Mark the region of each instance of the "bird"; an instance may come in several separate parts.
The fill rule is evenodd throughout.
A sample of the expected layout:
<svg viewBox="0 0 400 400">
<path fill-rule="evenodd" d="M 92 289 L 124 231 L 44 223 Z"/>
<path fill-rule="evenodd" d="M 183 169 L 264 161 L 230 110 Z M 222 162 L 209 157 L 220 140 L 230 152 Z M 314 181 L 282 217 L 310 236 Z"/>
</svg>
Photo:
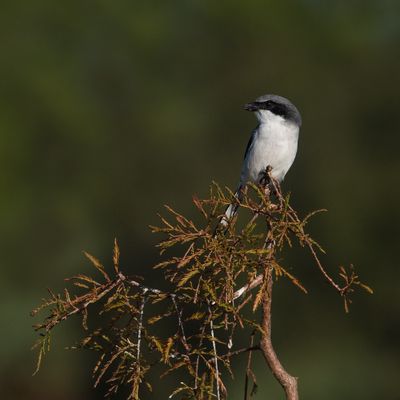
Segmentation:
<svg viewBox="0 0 400 400">
<path fill-rule="evenodd" d="M 245 151 L 238 187 L 235 193 L 235 196 L 239 202 L 242 198 L 244 188 L 248 182 L 258 184 L 264 178 L 267 167 L 271 167 L 270 176 L 280 184 L 284 180 L 285 176 L 295 160 L 298 146 L 299 131 L 302 124 L 301 114 L 293 103 L 286 98 L 278 95 L 268 94 L 257 98 L 254 102 L 251 102 L 244 105 L 244 109 L 254 113 L 258 121 L 258 125 L 252 132 Z M 220 224 L 226 227 L 231 219 L 235 216 L 238 210 L 238 203 L 236 202 L 229 205 L 224 214 L 220 220 Z"/>
</svg>

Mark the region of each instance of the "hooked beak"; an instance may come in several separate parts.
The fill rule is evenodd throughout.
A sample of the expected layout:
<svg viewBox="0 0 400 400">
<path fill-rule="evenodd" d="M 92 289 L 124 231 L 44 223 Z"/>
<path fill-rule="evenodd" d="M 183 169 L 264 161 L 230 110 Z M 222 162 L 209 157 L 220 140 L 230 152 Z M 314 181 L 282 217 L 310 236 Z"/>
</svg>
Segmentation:
<svg viewBox="0 0 400 400">
<path fill-rule="evenodd" d="M 259 110 L 259 104 L 257 102 L 254 102 L 246 104 L 244 106 L 245 111 L 246 110 L 252 112 Z"/>
</svg>

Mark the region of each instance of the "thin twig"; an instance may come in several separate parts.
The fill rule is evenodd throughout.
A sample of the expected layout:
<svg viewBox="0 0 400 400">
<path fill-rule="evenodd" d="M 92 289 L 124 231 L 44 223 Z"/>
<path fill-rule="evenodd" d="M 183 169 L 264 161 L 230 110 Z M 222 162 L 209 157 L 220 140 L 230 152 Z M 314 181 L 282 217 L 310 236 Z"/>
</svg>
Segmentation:
<svg viewBox="0 0 400 400">
<path fill-rule="evenodd" d="M 197 389 L 198 379 L 199 379 L 198 377 L 200 358 L 200 352 L 197 356 L 196 360 L 195 369 L 195 380 L 194 387 L 195 391 Z M 206 325 L 205 323 L 202 327 L 202 329 L 200 335 L 200 339 L 198 347 L 199 351 L 200 350 L 203 343 L 204 336 Z"/>
<path fill-rule="evenodd" d="M 214 356 L 215 371 L 216 377 L 216 382 L 217 400 L 220 400 L 220 390 L 219 375 L 218 358 L 217 354 L 215 337 L 213 324 L 212 313 L 210 306 L 208 308 L 210 316 L 210 331 L 212 339 L 212 344 Z"/>
<path fill-rule="evenodd" d="M 322 265 L 316 253 L 314 248 L 311 243 L 307 242 L 307 245 L 312 254 L 315 261 L 318 267 L 325 278 L 341 295 L 344 291 L 345 287 L 343 288 L 340 287 L 329 275 L 325 270 Z"/>
<path fill-rule="evenodd" d="M 238 355 L 244 353 L 260 350 L 260 345 L 253 345 L 251 346 L 246 348 L 242 348 L 234 351 L 231 351 L 225 354 L 220 356 L 220 358 L 224 358 L 223 359 Z"/>
<path fill-rule="evenodd" d="M 143 289 L 142 292 L 143 294 L 141 303 L 140 308 L 139 320 L 138 324 L 137 343 L 137 351 L 136 360 L 138 367 L 138 372 L 140 369 L 140 358 L 141 338 L 141 333 L 143 326 L 143 319 L 144 309 L 146 298 L 146 293 L 149 289 Z"/>
<path fill-rule="evenodd" d="M 188 359 L 189 357 L 189 355 L 188 354 L 190 350 L 190 348 L 187 342 L 181 316 L 182 314 L 182 309 L 180 312 L 179 310 L 176 302 L 175 295 L 171 295 L 171 298 L 175 309 L 177 314 L 178 322 L 181 332 L 181 337 L 183 345 L 187 354 Z"/>
<path fill-rule="evenodd" d="M 248 388 L 249 378 L 251 367 L 251 365 L 252 351 L 249 351 L 247 363 L 245 381 L 244 396 L 244 400 L 248 400 Z M 254 343 L 254 338 L 255 332 L 253 331 L 251 335 L 250 342 L 250 348 L 252 348 Z"/>
<path fill-rule="evenodd" d="M 36 326 L 35 330 L 45 329 L 47 333 L 52 330 L 56 325 L 65 320 L 74 314 L 81 312 L 88 308 L 89 305 L 95 303 L 120 284 L 121 280 L 117 278 L 117 279 L 108 282 L 100 287 L 97 287 L 95 291 L 95 296 L 93 295 L 93 291 L 89 292 L 89 293 L 79 297 L 76 297 L 71 303 L 67 303 L 72 307 L 73 310 L 67 311 L 57 318 L 49 319 L 44 323 Z"/>
<path fill-rule="evenodd" d="M 235 300 L 245 294 L 258 286 L 262 283 L 263 279 L 263 275 L 261 274 L 257 276 L 253 279 L 253 280 L 236 291 L 235 291 L 233 295 L 233 299 Z"/>
<path fill-rule="evenodd" d="M 131 286 L 136 287 L 140 289 L 144 292 L 149 292 L 155 294 L 164 294 L 168 295 L 169 293 L 161 291 L 161 290 L 154 288 L 145 286 L 134 280 L 130 279 L 124 275 L 119 271 L 118 273 L 118 277 L 119 277 L 121 281 L 130 285 Z"/>
</svg>

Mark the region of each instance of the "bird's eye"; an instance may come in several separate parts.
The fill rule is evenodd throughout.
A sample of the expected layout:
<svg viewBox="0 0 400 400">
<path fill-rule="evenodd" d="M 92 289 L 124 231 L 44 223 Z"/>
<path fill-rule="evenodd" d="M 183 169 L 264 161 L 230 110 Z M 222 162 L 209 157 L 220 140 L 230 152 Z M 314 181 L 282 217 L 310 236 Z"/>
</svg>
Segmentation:
<svg viewBox="0 0 400 400">
<path fill-rule="evenodd" d="M 270 109 L 272 104 L 271 101 L 267 100 L 269 101 L 266 101 L 261 103 L 261 108 L 265 110 L 266 110 Z"/>
<path fill-rule="evenodd" d="M 269 100 L 267 102 L 267 109 L 269 110 L 273 110 L 277 107 L 279 107 L 279 103 L 278 105 L 275 101 Z"/>
</svg>

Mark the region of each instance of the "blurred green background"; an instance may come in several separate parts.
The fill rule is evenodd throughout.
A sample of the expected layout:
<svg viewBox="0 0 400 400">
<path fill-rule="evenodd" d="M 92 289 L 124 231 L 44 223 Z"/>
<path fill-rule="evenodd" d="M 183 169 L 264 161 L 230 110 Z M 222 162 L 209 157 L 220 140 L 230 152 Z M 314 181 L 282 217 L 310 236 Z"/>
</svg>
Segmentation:
<svg viewBox="0 0 400 400">
<path fill-rule="evenodd" d="M 101 399 L 103 390 L 92 390 L 90 371 L 94 364 L 90 354 L 62 350 L 79 338 L 79 322 L 71 323 L 56 332 L 54 346 L 38 376 L 31 378 L 36 357 L 29 349 L 35 337 L 29 312 L 46 294 L 46 286 L 60 291 L 65 277 L 91 268 L 81 254 L 85 249 L 108 263 L 111 259 L 113 237 L 119 238 L 125 270 L 150 277 L 156 285 L 160 277 L 148 272 L 157 259 L 156 240 L 147 227 L 157 221 L 156 214 L 166 202 L 192 217 L 195 212 L 191 205 L 191 194 L 206 195 L 211 179 L 235 188 L 247 139 L 256 122 L 253 115 L 242 110 L 242 105 L 265 93 L 278 93 L 291 99 L 304 115 L 298 157 L 283 186 L 293 193 L 293 203 L 303 214 L 315 208 L 328 208 L 329 212 L 316 218 L 309 228 L 329 252 L 324 260 L 332 272 L 338 264 L 355 264 L 363 279 L 375 289 L 375 295 L 357 294 L 349 315 L 344 314 L 341 300 L 325 282 L 304 252 L 289 254 L 287 263 L 309 289 L 307 297 L 283 280 L 275 289 L 273 324 L 275 347 L 290 372 L 299 378 L 302 399 L 400 399 L 400 312 L 398 247 L 399 243 L 399 138 L 400 4 L 397 0 L 355 1 L 280 0 L 276 1 L 78 1 L 26 1 L 3 2 L 0 17 L 1 44 L 0 171 L 0 227 L 1 303 L 0 390 L 2 399 Z M 284 398 L 260 358 L 256 368 L 260 386 L 257 398 Z M 230 399 L 242 399 L 243 375 L 238 367 L 236 380 L 229 383 Z M 144 398 L 167 398 L 161 380 L 154 394 Z"/>
</svg>

